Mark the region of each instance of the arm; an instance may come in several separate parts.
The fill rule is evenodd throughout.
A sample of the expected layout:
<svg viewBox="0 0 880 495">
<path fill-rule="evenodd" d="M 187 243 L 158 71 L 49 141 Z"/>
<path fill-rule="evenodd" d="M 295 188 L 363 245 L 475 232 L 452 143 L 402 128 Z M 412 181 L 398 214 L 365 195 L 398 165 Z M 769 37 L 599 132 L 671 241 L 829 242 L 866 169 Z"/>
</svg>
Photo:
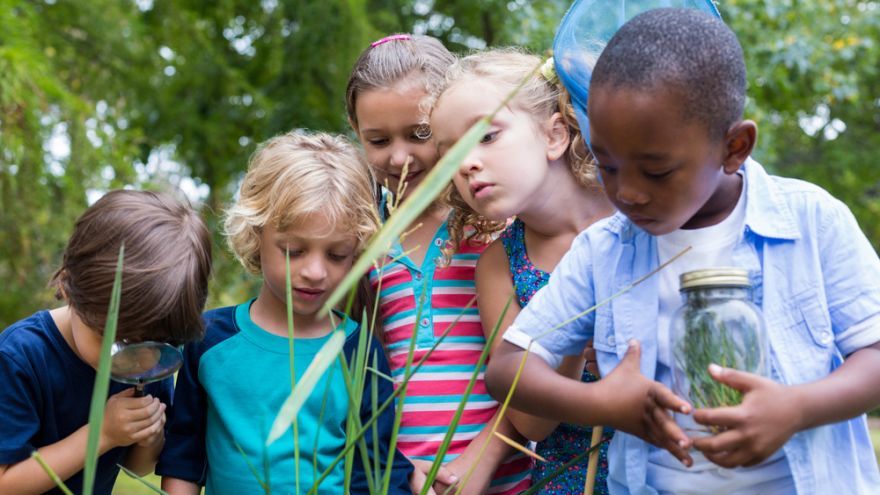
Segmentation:
<svg viewBox="0 0 880 495">
<path fill-rule="evenodd" d="M 499 332 L 492 344 L 492 354 L 503 341 L 503 333 L 514 321 L 520 310 L 510 275 L 509 262 L 501 240 L 500 239 L 493 242 L 483 253 L 478 260 L 475 277 L 479 312 L 484 332 L 487 340 L 500 320 Z M 518 432 L 530 440 L 541 441 L 556 429 L 558 422 L 522 413 L 512 409 L 507 409 L 505 422 L 510 421 Z M 564 376 L 574 379 L 580 378 L 584 363 L 580 356 L 565 357 L 558 371 Z M 511 301 L 505 314 L 503 308 Z"/>
<path fill-rule="evenodd" d="M 155 472 L 162 477 L 162 489 L 173 495 L 198 493 L 199 483 L 203 483 L 207 467 L 205 443 L 207 416 L 207 395 L 198 378 L 198 369 L 200 358 L 203 352 L 200 343 L 186 344 L 184 351 L 184 363 L 177 376 L 177 383 L 165 433 L 165 440 Z"/>
<path fill-rule="evenodd" d="M 690 406 L 668 389 L 642 375 L 639 368 L 640 348 L 637 342 L 631 342 L 624 359 L 610 374 L 597 382 L 589 383 L 574 381 L 560 375 L 538 356 L 531 354 L 525 357 L 525 350 L 509 342 L 502 342 L 487 371 L 487 386 L 496 399 L 503 400 L 512 385 L 524 356 L 526 361 L 510 403 L 526 413 L 544 416 L 558 421 L 583 425 L 609 425 L 619 430 L 632 434 L 669 451 L 687 465 L 691 462 L 687 452 L 690 442 L 667 411 L 674 410 L 688 413 Z M 592 404 L 588 409 L 582 404 Z"/>
<path fill-rule="evenodd" d="M 102 455 L 111 449 L 143 441 L 161 432 L 165 407 L 156 397 L 133 397 L 133 389 L 128 389 L 109 398 L 105 410 L 105 416 L 99 440 L 98 453 Z M 37 449 L 40 455 L 62 480 L 66 480 L 83 469 L 88 438 L 88 425 L 84 425 L 69 436 L 53 444 Z M 0 467 L 0 493 L 42 493 L 56 486 L 35 459 L 28 458 L 19 462 Z"/>
</svg>

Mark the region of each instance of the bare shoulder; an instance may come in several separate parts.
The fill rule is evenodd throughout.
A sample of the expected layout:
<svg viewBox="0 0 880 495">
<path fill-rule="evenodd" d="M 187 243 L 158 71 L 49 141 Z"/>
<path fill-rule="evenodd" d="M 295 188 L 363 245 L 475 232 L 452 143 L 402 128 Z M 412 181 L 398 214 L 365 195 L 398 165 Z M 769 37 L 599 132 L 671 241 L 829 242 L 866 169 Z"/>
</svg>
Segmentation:
<svg viewBox="0 0 880 495">
<path fill-rule="evenodd" d="M 476 278 L 479 284 L 480 279 L 489 279 L 496 281 L 510 278 L 508 257 L 501 239 L 496 239 L 484 250 L 478 260 L 476 268 Z"/>
</svg>

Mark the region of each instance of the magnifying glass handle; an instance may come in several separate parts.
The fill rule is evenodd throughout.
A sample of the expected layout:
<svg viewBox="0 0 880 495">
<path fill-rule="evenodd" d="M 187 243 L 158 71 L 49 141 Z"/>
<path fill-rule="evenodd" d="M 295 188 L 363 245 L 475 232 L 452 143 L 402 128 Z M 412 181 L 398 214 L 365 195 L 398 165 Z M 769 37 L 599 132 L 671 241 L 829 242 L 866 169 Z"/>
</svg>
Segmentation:
<svg viewBox="0 0 880 495">
<path fill-rule="evenodd" d="M 136 397 L 143 397 L 144 395 L 144 385 L 137 385 L 134 392 L 133 396 Z"/>
</svg>

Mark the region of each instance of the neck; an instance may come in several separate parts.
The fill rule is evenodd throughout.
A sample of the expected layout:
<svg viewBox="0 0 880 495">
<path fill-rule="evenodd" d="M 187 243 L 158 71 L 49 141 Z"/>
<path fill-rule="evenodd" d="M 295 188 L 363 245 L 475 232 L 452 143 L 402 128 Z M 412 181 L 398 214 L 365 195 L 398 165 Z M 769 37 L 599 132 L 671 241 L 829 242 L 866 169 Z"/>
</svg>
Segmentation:
<svg viewBox="0 0 880 495">
<path fill-rule="evenodd" d="M 272 334 L 284 337 L 288 337 L 288 324 L 286 304 L 274 297 L 264 285 L 259 295 L 250 308 L 250 316 L 252 321 L 262 329 Z M 318 314 L 311 314 L 305 315 L 292 312 L 293 320 L 294 336 L 304 338 L 314 338 L 324 336 L 332 330 L 332 325 L 329 318 L 320 318 Z"/>
<path fill-rule="evenodd" d="M 612 214 L 614 210 L 600 186 L 584 187 L 577 184 L 566 164 L 562 163 L 553 172 L 544 185 L 535 195 L 533 200 L 517 215 L 533 233 L 547 237 L 553 237 L 561 235 L 576 235 L 596 221 Z"/>
</svg>

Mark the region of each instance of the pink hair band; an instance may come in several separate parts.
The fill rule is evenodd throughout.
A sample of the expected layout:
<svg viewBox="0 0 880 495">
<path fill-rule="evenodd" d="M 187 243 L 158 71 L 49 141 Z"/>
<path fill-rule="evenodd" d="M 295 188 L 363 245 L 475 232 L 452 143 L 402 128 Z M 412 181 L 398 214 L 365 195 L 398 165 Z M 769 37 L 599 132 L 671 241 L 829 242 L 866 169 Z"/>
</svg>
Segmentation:
<svg viewBox="0 0 880 495">
<path fill-rule="evenodd" d="M 378 46 L 391 41 L 402 40 L 411 40 L 411 36 L 406 34 L 396 34 L 394 35 L 387 36 L 376 41 L 371 43 L 371 48 Z"/>
</svg>

